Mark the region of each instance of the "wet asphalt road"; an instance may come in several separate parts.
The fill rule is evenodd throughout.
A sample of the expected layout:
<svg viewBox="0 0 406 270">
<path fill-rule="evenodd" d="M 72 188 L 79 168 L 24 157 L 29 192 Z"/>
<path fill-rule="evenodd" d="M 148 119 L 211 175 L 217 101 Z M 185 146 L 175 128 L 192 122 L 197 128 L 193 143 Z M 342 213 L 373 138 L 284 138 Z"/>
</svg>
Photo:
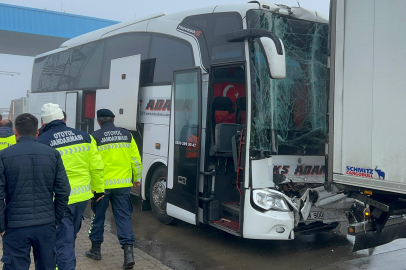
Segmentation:
<svg viewBox="0 0 406 270">
<path fill-rule="evenodd" d="M 175 225 L 163 225 L 154 218 L 151 211 L 141 212 L 140 197 L 133 197 L 134 212 L 132 218 L 133 228 L 136 239 L 136 246 L 143 251 L 174 269 L 276 269 L 280 270 L 289 269 L 347 270 L 358 269 L 373 269 L 402 270 L 406 269 L 406 239 L 401 239 L 377 248 L 352 253 L 353 237 L 345 237 L 330 233 L 325 233 L 303 236 L 297 236 L 293 241 L 272 241 L 243 239 L 221 231 L 210 226 L 198 226 L 190 225 L 184 222 L 179 222 Z M 111 208 L 106 215 L 106 229 L 116 234 L 116 230 Z M 91 213 L 90 206 L 85 213 L 89 217 Z"/>
</svg>

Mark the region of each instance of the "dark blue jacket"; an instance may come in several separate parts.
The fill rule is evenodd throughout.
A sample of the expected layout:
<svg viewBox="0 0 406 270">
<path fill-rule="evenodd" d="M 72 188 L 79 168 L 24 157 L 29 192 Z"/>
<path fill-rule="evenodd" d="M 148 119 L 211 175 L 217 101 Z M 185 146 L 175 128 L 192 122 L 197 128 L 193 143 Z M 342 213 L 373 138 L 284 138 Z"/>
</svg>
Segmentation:
<svg viewBox="0 0 406 270">
<path fill-rule="evenodd" d="M 13 129 L 10 128 L 6 126 L 2 126 L 1 128 L 0 126 L 0 137 L 9 137 L 14 135 L 14 133 Z"/>
<path fill-rule="evenodd" d="M 30 136 L 19 137 L 16 145 L 11 146 L 0 152 L 0 232 L 4 231 L 8 228 L 15 228 L 42 225 L 54 222 L 59 225 L 64 214 L 68 201 L 70 190 L 69 182 L 61 158 L 60 153 L 52 148 L 36 142 L 35 138 Z"/>
<path fill-rule="evenodd" d="M 67 127 L 65 123 L 61 120 L 55 120 L 45 126 L 41 135 L 37 138 L 37 142 L 50 146 L 54 148 L 58 148 L 73 145 L 80 143 L 91 143 L 91 138 L 89 134 L 83 131 Z M 68 132 L 72 132 L 74 136 L 73 136 Z"/>
</svg>

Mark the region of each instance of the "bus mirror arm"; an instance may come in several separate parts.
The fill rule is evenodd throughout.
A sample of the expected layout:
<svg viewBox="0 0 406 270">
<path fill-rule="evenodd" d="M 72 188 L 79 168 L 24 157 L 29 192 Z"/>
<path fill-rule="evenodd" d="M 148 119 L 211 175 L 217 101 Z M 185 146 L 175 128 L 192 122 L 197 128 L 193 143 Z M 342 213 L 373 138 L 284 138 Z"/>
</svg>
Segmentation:
<svg viewBox="0 0 406 270">
<path fill-rule="evenodd" d="M 226 40 L 229 42 L 241 42 L 246 39 L 250 39 L 255 40 L 258 44 L 262 52 L 262 55 L 258 55 L 258 61 L 266 62 L 268 69 L 269 76 L 273 79 L 284 79 L 286 76 L 286 61 L 284 45 L 282 41 L 278 38 L 276 34 L 270 31 L 262 29 L 243 29 L 245 30 L 240 30 L 229 33 L 226 36 Z"/>
<path fill-rule="evenodd" d="M 279 38 L 278 38 L 276 34 L 270 31 L 262 29 L 243 29 L 245 30 L 240 30 L 232 32 L 226 35 L 226 40 L 229 42 L 241 42 L 245 40 L 246 39 L 255 39 L 264 37 L 269 38 L 274 42 L 276 49 L 278 55 L 283 55 L 284 53 L 283 45 Z"/>
</svg>

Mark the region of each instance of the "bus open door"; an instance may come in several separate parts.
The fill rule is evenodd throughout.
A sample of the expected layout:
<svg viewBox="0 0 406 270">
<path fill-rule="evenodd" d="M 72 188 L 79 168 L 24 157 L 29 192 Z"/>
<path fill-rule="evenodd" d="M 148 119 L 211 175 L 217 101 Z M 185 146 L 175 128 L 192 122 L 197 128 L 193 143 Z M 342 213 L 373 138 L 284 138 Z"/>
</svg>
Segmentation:
<svg viewBox="0 0 406 270">
<path fill-rule="evenodd" d="M 200 67 L 186 70 L 175 71 L 172 89 L 172 101 L 170 121 L 169 151 L 168 158 L 168 181 L 166 193 L 167 198 L 167 214 L 172 217 L 179 219 L 192 224 L 197 224 L 198 194 L 198 183 L 200 175 L 200 162 L 201 128 L 202 119 L 201 106 L 201 72 Z"/>
</svg>

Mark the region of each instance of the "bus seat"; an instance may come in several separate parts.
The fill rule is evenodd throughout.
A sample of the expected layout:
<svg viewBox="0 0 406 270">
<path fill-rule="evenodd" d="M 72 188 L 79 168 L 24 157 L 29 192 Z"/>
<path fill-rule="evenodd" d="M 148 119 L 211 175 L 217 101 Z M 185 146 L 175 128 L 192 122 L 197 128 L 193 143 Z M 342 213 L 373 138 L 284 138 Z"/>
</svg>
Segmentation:
<svg viewBox="0 0 406 270">
<path fill-rule="evenodd" d="M 236 100 L 236 123 L 239 124 L 246 124 L 246 97 L 241 97 Z"/>
<path fill-rule="evenodd" d="M 212 105 L 213 119 L 213 123 L 217 124 L 222 123 L 235 123 L 236 117 L 235 113 L 233 113 L 233 103 L 231 99 L 227 97 L 218 96 L 214 98 Z"/>
<path fill-rule="evenodd" d="M 212 150 L 218 154 L 231 157 L 232 155 L 232 137 L 237 134 L 237 130 L 238 131 L 240 126 L 239 124 L 221 123 L 217 125 L 216 124 L 215 133 L 215 142 L 214 149 Z"/>
<path fill-rule="evenodd" d="M 215 114 L 215 120 L 216 124 L 223 123 L 235 123 L 236 121 L 236 117 L 235 113 L 230 113 L 227 111 L 216 111 Z"/>
</svg>

